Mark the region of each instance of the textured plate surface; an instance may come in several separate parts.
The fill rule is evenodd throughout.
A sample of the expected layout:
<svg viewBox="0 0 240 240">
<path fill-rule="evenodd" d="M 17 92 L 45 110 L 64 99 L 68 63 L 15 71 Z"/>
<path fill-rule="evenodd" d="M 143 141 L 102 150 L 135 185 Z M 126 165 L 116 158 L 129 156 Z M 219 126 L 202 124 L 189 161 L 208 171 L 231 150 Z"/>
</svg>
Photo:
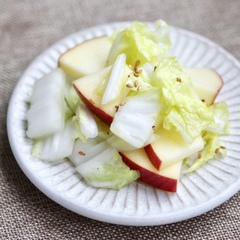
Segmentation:
<svg viewBox="0 0 240 240">
<path fill-rule="evenodd" d="M 135 182 L 123 188 L 119 191 L 93 188 L 86 185 L 79 177 L 75 171 L 72 164 L 67 160 L 54 164 L 45 163 L 31 156 L 32 141 L 26 137 L 25 133 L 27 125 L 25 116 L 28 106 L 30 94 L 35 80 L 48 73 L 57 66 L 58 57 L 67 50 L 79 43 L 98 36 L 109 35 L 116 29 L 129 23 L 115 23 L 107 25 L 102 25 L 73 34 L 57 43 L 44 52 L 32 62 L 19 81 L 13 93 L 9 106 L 7 123 L 8 129 L 8 134 L 12 150 L 19 165 L 30 180 L 44 193 L 50 198 L 64 207 L 84 216 L 102 221 L 116 224 L 141 226 L 152 225 L 159 225 L 181 221 L 201 214 L 210 210 L 227 200 L 240 189 L 240 68 L 240 64 L 236 59 L 223 49 L 214 43 L 203 37 L 191 32 L 176 28 L 170 27 L 170 35 L 173 45 L 172 53 L 187 67 L 209 67 L 215 69 L 222 77 L 225 83 L 220 95 L 218 96 L 217 101 L 227 101 L 230 113 L 231 136 L 222 137 L 222 141 L 228 150 L 226 158 L 220 161 L 213 160 L 194 173 L 182 177 L 179 184 L 177 193 L 167 193 L 143 184 L 139 182 Z"/>
</svg>

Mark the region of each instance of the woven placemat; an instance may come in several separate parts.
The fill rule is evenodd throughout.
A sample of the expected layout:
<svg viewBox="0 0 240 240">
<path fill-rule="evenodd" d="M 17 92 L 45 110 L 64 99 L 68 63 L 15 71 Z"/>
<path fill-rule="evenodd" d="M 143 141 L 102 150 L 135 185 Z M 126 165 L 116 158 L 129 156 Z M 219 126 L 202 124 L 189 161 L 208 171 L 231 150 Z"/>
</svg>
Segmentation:
<svg viewBox="0 0 240 240">
<path fill-rule="evenodd" d="M 37 55 L 60 39 L 74 32 L 93 26 L 109 22 L 139 20 L 144 21 L 154 21 L 160 18 L 166 20 L 169 24 L 187 29 L 198 33 L 216 42 L 240 60 L 240 20 L 239 16 L 240 0 L 213 0 L 191 1 L 187 0 L 177 1 L 170 0 L 154 1 L 141 0 L 103 1 L 94 0 L 84 1 L 73 0 L 69 1 L 60 0 L 40 1 L 23 0 L 19 1 L 10 0 L 6 1 L 0 0 L 0 125 L 0 239 L 144 239 L 240 239 L 240 196 L 239 192 L 222 205 L 203 215 L 182 222 L 162 226 L 144 227 L 130 227 L 114 225 L 100 222 L 83 217 L 65 209 L 49 199 L 32 184 L 23 173 L 17 164 L 9 145 L 6 129 L 6 116 L 9 99 L 16 83 L 26 68 Z"/>
</svg>

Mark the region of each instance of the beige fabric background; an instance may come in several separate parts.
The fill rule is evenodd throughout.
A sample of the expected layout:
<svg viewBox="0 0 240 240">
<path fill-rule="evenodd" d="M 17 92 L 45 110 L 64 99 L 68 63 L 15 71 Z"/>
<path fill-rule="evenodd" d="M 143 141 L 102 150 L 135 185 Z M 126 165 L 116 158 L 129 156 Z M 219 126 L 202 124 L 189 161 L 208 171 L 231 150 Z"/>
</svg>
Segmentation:
<svg viewBox="0 0 240 240">
<path fill-rule="evenodd" d="M 25 69 L 37 55 L 60 39 L 72 33 L 91 26 L 110 22 L 132 20 L 153 21 L 160 18 L 166 20 L 169 24 L 184 28 L 199 33 L 216 42 L 230 52 L 239 60 L 240 56 L 240 0 L 183 0 L 179 1 L 169 0 L 156 1 L 134 0 L 129 1 L 97 0 L 80 1 L 74 0 L 44 0 L 40 1 L 28 0 L 0 0 L 0 144 L 0 239 L 154 239 L 240 239 L 240 196 L 239 192 L 228 201 L 210 212 L 196 218 L 170 225 L 149 227 L 129 227 L 113 225 L 95 221 L 78 215 L 67 210 L 52 201 L 37 189 L 25 176 L 15 161 L 8 142 L 6 130 L 6 115 L 9 99 L 16 83 Z"/>
</svg>

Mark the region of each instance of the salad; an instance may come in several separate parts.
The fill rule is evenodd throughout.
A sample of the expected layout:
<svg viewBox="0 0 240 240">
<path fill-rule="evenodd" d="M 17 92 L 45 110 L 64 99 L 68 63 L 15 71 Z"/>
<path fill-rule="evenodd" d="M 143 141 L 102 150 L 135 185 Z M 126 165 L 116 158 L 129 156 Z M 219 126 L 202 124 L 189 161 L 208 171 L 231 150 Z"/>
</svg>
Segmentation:
<svg viewBox="0 0 240 240">
<path fill-rule="evenodd" d="M 45 161 L 54 162 L 67 158 L 73 163 L 77 172 L 92 187 L 118 189 L 134 181 L 139 180 L 154 187 L 167 191 L 176 192 L 180 176 L 196 170 L 211 159 L 225 157 L 227 148 L 220 143 L 219 136 L 229 134 L 228 109 L 226 102 L 214 102 L 223 85 L 221 77 L 212 69 L 185 68 L 175 57 L 170 55 L 171 43 L 168 34 L 168 25 L 163 20 L 155 21 L 155 28 L 151 29 L 146 23 L 136 22 L 123 29 L 118 29 L 111 37 L 105 36 L 86 41 L 71 49 L 59 57 L 58 67 L 48 74 L 35 82 L 27 114 L 28 128 L 26 133 L 29 138 L 33 139 L 32 155 Z"/>
</svg>

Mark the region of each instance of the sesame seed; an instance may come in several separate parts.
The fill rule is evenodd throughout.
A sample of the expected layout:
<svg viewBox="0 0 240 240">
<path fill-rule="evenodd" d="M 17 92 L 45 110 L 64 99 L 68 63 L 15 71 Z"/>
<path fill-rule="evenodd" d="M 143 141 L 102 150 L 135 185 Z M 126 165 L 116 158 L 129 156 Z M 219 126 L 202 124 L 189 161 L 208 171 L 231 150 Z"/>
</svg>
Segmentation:
<svg viewBox="0 0 240 240">
<path fill-rule="evenodd" d="M 177 77 L 177 79 L 176 77 L 177 82 L 182 82 L 182 80 L 181 79 Z"/>
<path fill-rule="evenodd" d="M 135 63 L 135 67 L 139 66 L 140 64 L 140 60 L 137 60 Z"/>
<path fill-rule="evenodd" d="M 119 106 L 124 106 L 126 103 L 127 102 L 121 102 Z"/>
<path fill-rule="evenodd" d="M 226 147 L 224 146 L 220 146 L 221 149 L 226 149 Z"/>
<path fill-rule="evenodd" d="M 126 87 L 131 88 L 135 87 L 134 86 L 132 83 L 128 83 L 127 82 Z"/>
<path fill-rule="evenodd" d="M 201 158 L 202 156 L 202 154 L 200 153 L 198 153 L 198 158 Z"/>
<path fill-rule="evenodd" d="M 142 89 L 141 85 L 138 85 L 137 90 L 138 91 L 140 91 Z"/>
<path fill-rule="evenodd" d="M 216 154 L 219 153 L 220 149 L 221 148 L 216 148 L 215 152 Z"/>
<path fill-rule="evenodd" d="M 78 153 L 83 156 L 87 155 L 82 151 L 79 151 Z"/>
<path fill-rule="evenodd" d="M 116 113 L 119 109 L 119 105 L 116 105 L 115 107 L 116 109 Z"/>
<path fill-rule="evenodd" d="M 135 71 L 134 75 L 135 77 L 139 77 L 139 73 L 136 73 Z"/>
<path fill-rule="evenodd" d="M 137 79 L 134 83 L 134 85 L 136 88 L 139 84 L 139 81 Z"/>
</svg>

